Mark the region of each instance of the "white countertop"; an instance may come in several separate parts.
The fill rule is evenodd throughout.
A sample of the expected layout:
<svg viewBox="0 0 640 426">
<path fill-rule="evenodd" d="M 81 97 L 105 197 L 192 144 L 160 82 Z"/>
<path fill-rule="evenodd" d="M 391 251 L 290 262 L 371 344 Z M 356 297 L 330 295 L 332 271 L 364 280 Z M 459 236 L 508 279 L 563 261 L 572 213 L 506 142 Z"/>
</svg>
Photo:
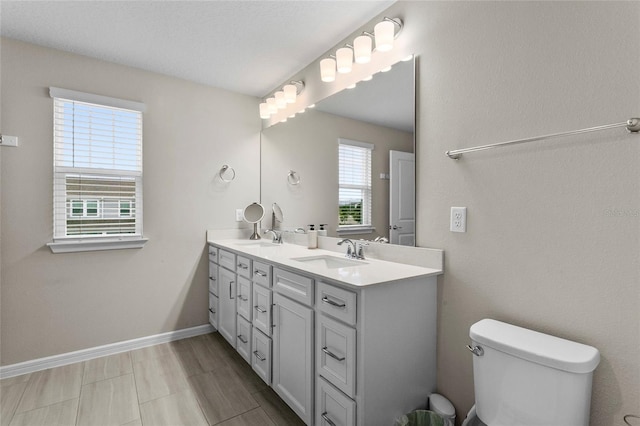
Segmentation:
<svg viewBox="0 0 640 426">
<path fill-rule="evenodd" d="M 318 265 L 292 260 L 298 258 L 322 256 L 329 256 L 339 259 L 345 259 L 344 255 L 331 251 L 320 249 L 309 249 L 301 245 L 284 243 L 272 245 L 264 240 L 254 241 L 243 239 L 208 239 L 208 243 L 259 259 L 263 259 L 275 264 L 298 270 L 298 271 L 350 285 L 360 287 L 412 278 L 435 276 L 443 273 L 442 269 L 434 269 L 375 259 L 368 259 L 356 261 L 362 265 L 334 268 L 329 268 Z"/>
</svg>

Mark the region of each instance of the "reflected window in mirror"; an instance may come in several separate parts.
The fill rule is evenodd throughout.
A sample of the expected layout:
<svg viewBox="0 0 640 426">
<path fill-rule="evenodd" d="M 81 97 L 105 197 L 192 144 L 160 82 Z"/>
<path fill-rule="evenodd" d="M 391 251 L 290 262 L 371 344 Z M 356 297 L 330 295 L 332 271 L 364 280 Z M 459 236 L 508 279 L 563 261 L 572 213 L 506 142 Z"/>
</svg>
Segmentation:
<svg viewBox="0 0 640 426">
<path fill-rule="evenodd" d="M 374 145 L 367 143 L 345 139 L 339 139 L 338 161 L 339 171 L 338 211 L 339 215 L 338 226 L 338 232 L 352 231 L 350 232 L 360 231 L 368 233 L 372 231 L 371 208 L 372 203 L 371 168 L 372 153 Z"/>
</svg>

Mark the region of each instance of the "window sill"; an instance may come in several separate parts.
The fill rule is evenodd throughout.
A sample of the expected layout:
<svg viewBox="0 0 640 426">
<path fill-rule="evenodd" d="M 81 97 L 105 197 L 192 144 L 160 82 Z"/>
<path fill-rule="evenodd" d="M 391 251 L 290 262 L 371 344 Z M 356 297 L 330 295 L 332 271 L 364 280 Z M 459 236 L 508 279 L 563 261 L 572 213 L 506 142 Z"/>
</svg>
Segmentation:
<svg viewBox="0 0 640 426">
<path fill-rule="evenodd" d="M 369 225 L 363 225 L 361 226 L 349 226 L 339 227 L 337 230 L 337 234 L 341 236 L 345 235 L 368 234 L 374 232 L 375 228 Z"/>
<path fill-rule="evenodd" d="M 54 254 L 63 253 L 83 252 L 108 250 L 131 249 L 138 249 L 143 247 L 148 242 L 148 238 L 141 238 L 137 239 L 117 239 L 95 240 L 70 240 L 56 241 L 46 244 Z"/>
</svg>

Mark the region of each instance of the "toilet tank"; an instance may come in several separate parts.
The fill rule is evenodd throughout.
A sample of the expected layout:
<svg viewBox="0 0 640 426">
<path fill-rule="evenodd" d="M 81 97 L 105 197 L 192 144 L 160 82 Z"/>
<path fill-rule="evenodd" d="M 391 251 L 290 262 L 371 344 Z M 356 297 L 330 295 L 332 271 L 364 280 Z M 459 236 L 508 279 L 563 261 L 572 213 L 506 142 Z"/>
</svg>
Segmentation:
<svg viewBox="0 0 640 426">
<path fill-rule="evenodd" d="M 470 326 L 470 336 L 474 346 L 482 347 L 482 355 L 473 355 L 474 384 L 477 416 L 489 426 L 539 426 L 543 425 L 588 426 L 590 409 L 592 375 L 599 362 L 599 353 L 596 348 L 491 319 L 484 319 Z"/>
</svg>

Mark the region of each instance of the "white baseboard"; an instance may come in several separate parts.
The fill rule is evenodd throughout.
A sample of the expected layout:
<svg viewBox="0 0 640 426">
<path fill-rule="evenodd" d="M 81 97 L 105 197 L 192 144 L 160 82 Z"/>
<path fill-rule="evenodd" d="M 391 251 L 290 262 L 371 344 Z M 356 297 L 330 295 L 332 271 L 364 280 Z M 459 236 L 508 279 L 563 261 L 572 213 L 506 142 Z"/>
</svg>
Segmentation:
<svg viewBox="0 0 640 426">
<path fill-rule="evenodd" d="M 215 330 L 210 324 L 198 326 L 159 334 L 110 344 L 52 356 L 4 366 L 0 366 L 0 379 L 11 377 L 88 360 L 101 357 L 115 354 L 172 341 L 209 333 Z"/>
</svg>

